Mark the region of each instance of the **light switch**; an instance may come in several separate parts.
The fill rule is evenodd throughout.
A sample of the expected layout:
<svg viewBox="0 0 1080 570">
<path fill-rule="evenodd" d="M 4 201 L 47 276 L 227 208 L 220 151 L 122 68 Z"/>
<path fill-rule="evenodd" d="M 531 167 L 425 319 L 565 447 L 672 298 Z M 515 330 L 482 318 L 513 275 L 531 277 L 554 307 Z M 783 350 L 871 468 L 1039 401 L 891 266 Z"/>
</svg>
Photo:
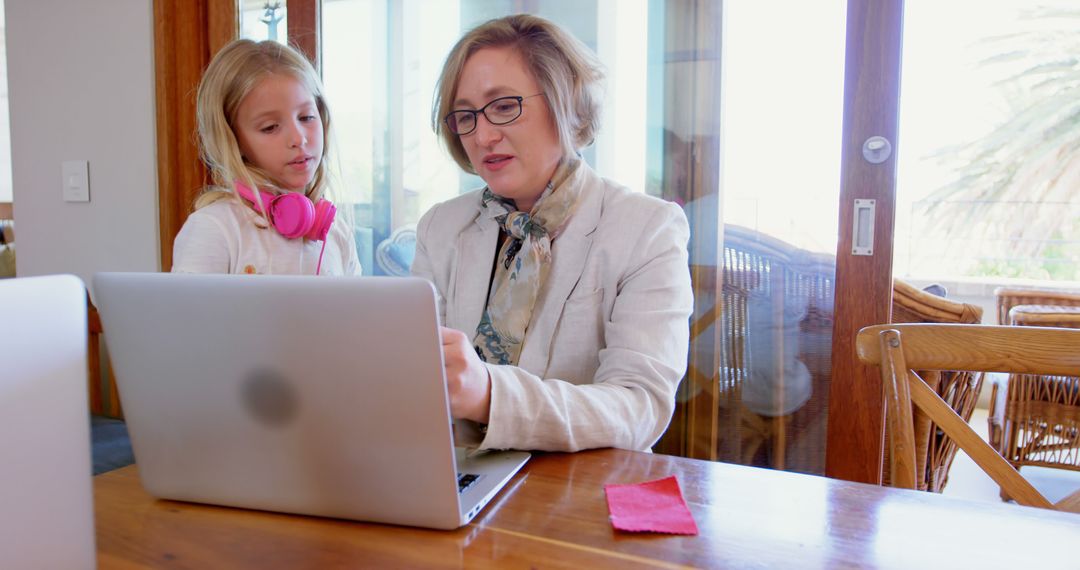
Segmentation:
<svg viewBox="0 0 1080 570">
<path fill-rule="evenodd" d="M 62 192 L 64 201 L 69 202 L 90 202 L 90 196 L 88 166 L 88 161 L 64 161 L 62 164 Z"/>
</svg>

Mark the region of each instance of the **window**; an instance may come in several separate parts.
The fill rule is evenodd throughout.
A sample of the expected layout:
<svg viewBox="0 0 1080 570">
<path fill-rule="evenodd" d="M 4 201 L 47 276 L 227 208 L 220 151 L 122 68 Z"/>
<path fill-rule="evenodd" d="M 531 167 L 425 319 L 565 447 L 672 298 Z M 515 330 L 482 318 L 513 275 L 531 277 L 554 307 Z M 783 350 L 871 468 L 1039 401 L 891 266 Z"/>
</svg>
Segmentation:
<svg viewBox="0 0 1080 570">
<path fill-rule="evenodd" d="M 6 26 L 2 0 L 0 1 L 0 278 L 15 277 L 15 263 L 13 209 L 13 189 L 11 167 L 11 152 L 7 76 L 6 38 Z"/>
<path fill-rule="evenodd" d="M 1080 44 L 1075 33 L 1080 17 L 1076 2 L 1057 0 L 1034 3 L 1018 0 L 989 3 L 967 0 L 936 4 L 912 2 L 906 4 L 899 164 L 895 270 L 898 276 L 955 281 L 1021 278 L 1040 280 L 1080 280 L 1080 63 Z"/>
<path fill-rule="evenodd" d="M 426 210 L 437 203 L 484 185 L 478 177 L 463 174 L 444 152 L 431 129 L 431 105 L 436 81 L 447 53 L 463 32 L 486 20 L 520 11 L 519 3 L 472 0 L 451 1 L 409 0 L 390 2 L 374 0 L 325 0 L 322 7 L 323 79 L 333 109 L 339 161 L 346 201 L 354 202 L 361 260 L 367 274 L 403 273 L 411 260 L 408 250 L 393 248 L 393 241 L 412 228 Z M 604 175 L 642 192 L 646 189 L 647 75 L 647 44 L 639 40 L 648 35 L 649 3 L 644 0 L 626 0 L 618 2 L 548 0 L 530 3 L 534 13 L 556 21 L 597 52 L 606 67 L 608 94 L 604 127 L 595 144 L 584 150 L 584 158 Z M 651 191 L 659 194 L 659 164 L 653 164 Z"/>
<path fill-rule="evenodd" d="M 11 165 L 11 152 L 7 76 L 6 40 L 6 26 L 4 21 L 3 4 L 0 0 L 0 203 L 13 201 Z"/>
<path fill-rule="evenodd" d="M 285 0 L 240 0 L 240 36 L 257 41 L 272 40 L 285 43 L 288 29 L 287 8 Z"/>
<path fill-rule="evenodd" d="M 404 274 L 412 259 L 407 237 L 422 214 L 435 204 L 484 185 L 479 178 L 462 173 L 442 149 L 431 128 L 431 106 L 436 81 L 448 51 L 465 31 L 489 19 L 525 10 L 557 22 L 597 53 L 607 72 L 603 125 L 595 143 L 584 150 L 584 158 L 602 175 L 634 189 L 683 204 L 693 229 L 691 253 L 698 288 L 696 318 L 717 320 L 695 335 L 686 399 L 720 392 L 722 421 L 735 423 L 702 455 L 814 472 L 824 471 L 824 410 L 828 395 L 831 315 L 816 325 L 817 334 L 800 346 L 794 339 L 809 311 L 832 311 L 833 262 L 817 263 L 835 252 L 845 3 L 833 3 L 828 10 L 789 1 L 760 6 L 742 3 L 574 0 L 507 1 L 323 0 L 323 78 L 333 110 L 345 190 L 355 209 L 361 261 L 369 274 Z M 734 253 L 717 251 L 722 220 L 761 235 L 749 241 L 787 240 L 790 251 L 754 266 L 724 267 L 739 262 Z M 741 289 L 709 290 L 721 271 L 746 278 Z M 713 309 L 723 303 L 743 304 L 742 322 L 732 310 L 717 318 Z M 791 305 L 782 316 L 773 320 L 775 303 Z M 798 359 L 827 363 L 810 371 Z M 775 22 L 777 4 L 792 17 Z M 788 357 L 782 369 L 772 369 L 781 353 Z M 721 148 L 721 126 L 731 145 Z M 786 327 L 783 341 L 774 332 Z"/>
</svg>

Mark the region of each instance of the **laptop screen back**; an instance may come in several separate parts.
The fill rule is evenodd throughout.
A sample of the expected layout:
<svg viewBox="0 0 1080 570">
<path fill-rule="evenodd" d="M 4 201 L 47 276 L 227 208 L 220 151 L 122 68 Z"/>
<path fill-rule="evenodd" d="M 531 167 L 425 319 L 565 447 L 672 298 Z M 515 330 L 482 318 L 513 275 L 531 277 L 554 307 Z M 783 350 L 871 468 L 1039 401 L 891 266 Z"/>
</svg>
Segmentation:
<svg viewBox="0 0 1080 570">
<path fill-rule="evenodd" d="M 460 518 L 451 433 L 433 288 L 427 281 L 410 278 L 351 278 L 106 273 L 94 276 L 95 291 L 140 474 L 147 490 L 158 497 L 269 510 L 422 526 L 456 527 Z"/>
</svg>

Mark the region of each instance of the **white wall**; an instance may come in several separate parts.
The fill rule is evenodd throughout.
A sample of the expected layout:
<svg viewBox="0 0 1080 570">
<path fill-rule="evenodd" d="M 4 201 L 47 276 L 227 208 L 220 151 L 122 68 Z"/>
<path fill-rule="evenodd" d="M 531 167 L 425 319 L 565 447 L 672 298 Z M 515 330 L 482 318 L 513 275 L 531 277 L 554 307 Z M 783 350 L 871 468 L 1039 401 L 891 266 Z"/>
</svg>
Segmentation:
<svg viewBox="0 0 1080 570">
<path fill-rule="evenodd" d="M 86 280 L 97 270 L 154 271 L 159 270 L 153 51 L 152 0 L 5 0 L 14 204 L 17 227 L 18 276 L 72 272 Z M 89 160 L 91 201 L 87 203 L 64 203 L 61 193 L 61 163 L 66 160 Z"/>
</svg>

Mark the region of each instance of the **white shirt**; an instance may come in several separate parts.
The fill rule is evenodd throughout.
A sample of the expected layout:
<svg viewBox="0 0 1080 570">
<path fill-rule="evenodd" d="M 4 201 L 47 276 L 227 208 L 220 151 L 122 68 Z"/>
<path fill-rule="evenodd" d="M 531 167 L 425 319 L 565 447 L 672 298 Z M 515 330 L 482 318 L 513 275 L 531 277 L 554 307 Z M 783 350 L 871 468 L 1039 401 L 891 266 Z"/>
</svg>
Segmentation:
<svg viewBox="0 0 1080 570">
<path fill-rule="evenodd" d="M 272 228 L 259 227 L 266 224 L 261 217 L 249 207 L 231 198 L 225 198 L 199 209 L 188 217 L 174 242 L 172 271 L 180 273 L 216 273 L 294 275 L 315 275 L 323 242 L 303 239 L 287 239 Z M 335 220 L 327 237 L 319 275 L 360 275 L 362 270 L 358 258 L 355 242 L 347 224 L 340 217 Z"/>
</svg>

